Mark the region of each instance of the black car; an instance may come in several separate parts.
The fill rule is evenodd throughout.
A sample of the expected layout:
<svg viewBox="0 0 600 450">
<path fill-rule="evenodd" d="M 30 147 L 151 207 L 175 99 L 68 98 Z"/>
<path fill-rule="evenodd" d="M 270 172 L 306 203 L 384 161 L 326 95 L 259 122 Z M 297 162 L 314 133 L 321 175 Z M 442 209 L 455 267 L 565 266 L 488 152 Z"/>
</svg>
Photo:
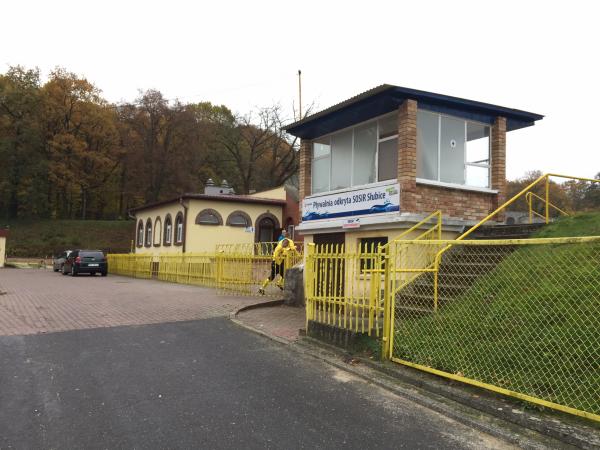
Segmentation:
<svg viewBox="0 0 600 450">
<path fill-rule="evenodd" d="M 72 251 L 71 250 L 67 250 L 65 251 L 59 255 L 54 257 L 53 260 L 53 270 L 54 272 L 58 272 L 63 270 L 63 266 L 67 258 Z"/>
<path fill-rule="evenodd" d="M 82 273 L 88 273 L 92 275 L 99 273 L 103 276 L 107 275 L 108 266 L 106 257 L 101 250 L 73 250 L 64 262 L 62 271 L 63 275 L 70 274 L 72 277 Z"/>
</svg>

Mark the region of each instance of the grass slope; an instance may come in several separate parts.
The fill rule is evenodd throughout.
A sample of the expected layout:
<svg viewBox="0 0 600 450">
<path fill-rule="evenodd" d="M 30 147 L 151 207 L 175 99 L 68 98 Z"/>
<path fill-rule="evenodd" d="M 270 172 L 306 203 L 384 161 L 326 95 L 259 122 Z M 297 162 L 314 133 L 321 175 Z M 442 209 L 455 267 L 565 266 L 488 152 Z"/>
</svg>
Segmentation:
<svg viewBox="0 0 600 450">
<path fill-rule="evenodd" d="M 500 262 L 496 269 L 479 279 L 470 290 L 443 308 L 439 315 L 399 320 L 396 324 L 395 351 L 397 357 L 579 409 L 600 414 L 600 244 L 570 244 L 520 247 Z M 600 235 L 600 213 L 590 213 L 563 219 L 539 231 L 537 237 L 551 237 Z"/>
<path fill-rule="evenodd" d="M 97 249 L 113 252 L 129 252 L 131 240 L 134 235 L 134 221 L 47 220 L 23 221 L 18 221 L 0 222 L 9 226 L 10 232 L 7 242 L 7 257 L 33 257 L 40 258 L 50 256 L 68 249 L 84 248 Z"/>
</svg>

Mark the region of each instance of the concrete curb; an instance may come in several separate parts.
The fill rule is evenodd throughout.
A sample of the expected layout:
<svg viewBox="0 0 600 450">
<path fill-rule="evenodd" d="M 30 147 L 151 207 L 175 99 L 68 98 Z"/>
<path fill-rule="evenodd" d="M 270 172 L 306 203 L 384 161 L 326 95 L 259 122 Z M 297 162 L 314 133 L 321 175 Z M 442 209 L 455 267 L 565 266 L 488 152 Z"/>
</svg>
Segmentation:
<svg viewBox="0 0 600 450">
<path fill-rule="evenodd" d="M 440 377 L 387 361 L 383 362 L 370 360 L 362 357 L 352 355 L 355 360 L 382 374 L 427 392 L 447 399 L 503 421 L 562 442 L 562 448 L 566 445 L 587 449 L 600 449 L 600 427 L 593 422 L 553 410 L 541 411 L 527 408 L 530 404 L 461 383 L 447 380 Z M 313 338 L 307 338 L 303 341 L 313 346 L 325 348 L 334 353 L 343 354 L 342 350 L 332 345 Z"/>
<path fill-rule="evenodd" d="M 278 305 L 284 301 L 274 301 L 245 306 L 230 315 L 230 319 L 238 325 L 276 342 L 287 345 L 289 349 L 301 354 L 315 358 L 332 366 L 350 373 L 364 380 L 440 413 L 464 424 L 524 448 L 536 449 L 549 448 L 579 448 L 590 449 L 599 448 L 600 440 L 600 431 L 596 434 L 592 427 L 585 425 L 571 427 L 554 418 L 542 417 L 546 415 L 521 411 L 511 400 L 491 401 L 490 394 L 477 390 L 476 396 L 465 386 L 451 386 L 447 389 L 442 389 L 424 377 L 417 379 L 401 373 L 403 366 L 399 371 L 384 364 L 352 355 L 352 359 L 359 361 L 360 369 L 343 361 L 350 354 L 342 349 L 311 338 L 306 338 L 293 342 L 288 341 L 243 323 L 236 318 L 237 313 L 245 310 Z"/>
<path fill-rule="evenodd" d="M 229 316 L 230 319 L 236 319 L 237 315 L 241 312 L 254 309 L 258 309 L 264 307 L 269 307 L 283 305 L 284 301 L 282 298 L 277 300 L 273 300 L 245 305 L 230 313 Z"/>
<path fill-rule="evenodd" d="M 458 422 L 510 443 L 517 445 L 521 448 L 538 450 L 551 448 L 574 449 L 579 447 L 568 444 L 549 436 L 483 412 L 464 404 L 415 386 L 381 372 L 367 365 L 359 366 L 353 366 L 339 359 L 343 352 L 323 353 L 318 351 L 301 348 L 315 346 L 308 337 L 304 342 L 290 347 L 302 354 L 316 358 L 336 368 L 350 373 L 369 383 L 373 384 L 420 405 L 437 412 Z"/>
</svg>

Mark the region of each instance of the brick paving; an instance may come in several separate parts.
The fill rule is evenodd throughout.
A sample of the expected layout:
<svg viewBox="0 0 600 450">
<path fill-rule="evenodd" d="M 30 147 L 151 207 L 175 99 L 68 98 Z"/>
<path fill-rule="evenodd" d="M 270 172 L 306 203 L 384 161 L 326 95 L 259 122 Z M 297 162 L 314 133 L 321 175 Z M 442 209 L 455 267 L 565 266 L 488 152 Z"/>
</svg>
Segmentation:
<svg viewBox="0 0 600 450">
<path fill-rule="evenodd" d="M 256 298 L 217 295 L 214 289 L 149 280 L 144 280 L 111 275 L 106 277 L 82 275 L 77 277 L 66 276 L 43 269 L 0 269 L 0 335 L 21 335 L 80 329 L 194 320 L 214 317 L 225 316 L 243 306 L 256 303 L 262 300 Z"/>
<path fill-rule="evenodd" d="M 304 308 L 299 308 L 282 305 L 278 306 L 269 306 L 243 311 L 237 314 L 236 318 L 244 324 L 261 331 L 269 335 L 275 336 L 290 341 L 296 341 L 299 337 L 299 330 L 305 328 L 305 312 Z"/>
</svg>

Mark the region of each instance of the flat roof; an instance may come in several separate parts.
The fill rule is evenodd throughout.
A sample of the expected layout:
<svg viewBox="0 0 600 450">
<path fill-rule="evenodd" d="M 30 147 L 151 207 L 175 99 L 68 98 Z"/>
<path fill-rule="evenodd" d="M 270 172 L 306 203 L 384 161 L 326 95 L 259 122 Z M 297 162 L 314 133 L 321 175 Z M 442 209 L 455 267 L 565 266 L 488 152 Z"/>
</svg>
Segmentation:
<svg viewBox="0 0 600 450">
<path fill-rule="evenodd" d="M 295 136 L 305 139 L 312 139 L 385 114 L 396 110 L 407 99 L 417 100 L 419 108 L 432 111 L 456 116 L 485 123 L 492 124 L 497 116 L 501 116 L 507 118 L 507 132 L 533 125 L 537 121 L 543 119 L 543 115 L 486 103 L 393 85 L 383 84 L 284 127 L 287 132 Z"/>
<path fill-rule="evenodd" d="M 179 196 L 165 200 L 151 203 L 138 207 L 130 209 L 129 212 L 137 212 L 142 210 L 149 209 L 186 199 L 191 199 L 215 201 L 246 203 L 271 205 L 278 206 L 282 206 L 286 204 L 285 200 L 272 199 L 242 195 L 211 195 L 191 193 L 186 193 Z"/>
</svg>

